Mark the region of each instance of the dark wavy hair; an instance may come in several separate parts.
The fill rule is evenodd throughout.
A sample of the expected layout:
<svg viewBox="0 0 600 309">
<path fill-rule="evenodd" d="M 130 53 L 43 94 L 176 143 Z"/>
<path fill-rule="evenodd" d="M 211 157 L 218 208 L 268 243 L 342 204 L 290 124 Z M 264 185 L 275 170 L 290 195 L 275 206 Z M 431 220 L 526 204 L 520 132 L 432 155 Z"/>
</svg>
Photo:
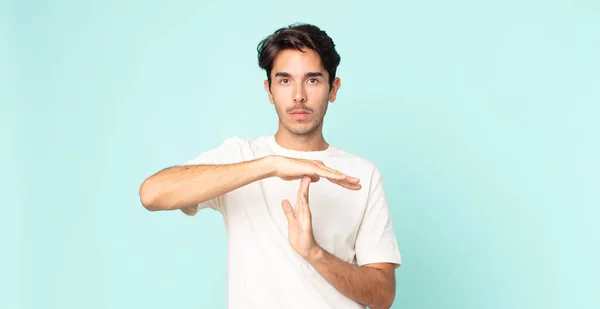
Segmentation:
<svg viewBox="0 0 600 309">
<path fill-rule="evenodd" d="M 259 43 L 257 48 L 258 54 L 258 63 L 260 68 L 266 71 L 269 87 L 271 86 L 271 72 L 274 60 L 279 51 L 290 49 L 297 49 L 304 52 L 306 48 L 313 49 L 319 54 L 323 64 L 329 75 L 329 86 L 331 87 L 336 75 L 337 68 L 341 59 L 335 48 L 335 44 L 325 31 L 314 25 L 302 23 L 297 23 L 279 29 L 264 39 Z"/>
</svg>

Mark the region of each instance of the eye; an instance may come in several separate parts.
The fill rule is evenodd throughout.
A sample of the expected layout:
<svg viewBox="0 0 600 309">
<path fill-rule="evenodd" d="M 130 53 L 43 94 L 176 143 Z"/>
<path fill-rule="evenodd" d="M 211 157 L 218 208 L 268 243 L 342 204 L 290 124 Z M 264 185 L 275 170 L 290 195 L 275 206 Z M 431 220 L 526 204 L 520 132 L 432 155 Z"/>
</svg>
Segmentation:
<svg viewBox="0 0 600 309">
<path fill-rule="evenodd" d="M 285 84 L 287 84 L 289 81 L 289 79 L 285 78 L 283 79 L 282 80 L 281 78 L 280 83 Z"/>
<path fill-rule="evenodd" d="M 318 83 L 318 79 L 314 78 L 311 78 L 307 81 L 309 81 L 309 83 L 313 84 Z"/>
</svg>

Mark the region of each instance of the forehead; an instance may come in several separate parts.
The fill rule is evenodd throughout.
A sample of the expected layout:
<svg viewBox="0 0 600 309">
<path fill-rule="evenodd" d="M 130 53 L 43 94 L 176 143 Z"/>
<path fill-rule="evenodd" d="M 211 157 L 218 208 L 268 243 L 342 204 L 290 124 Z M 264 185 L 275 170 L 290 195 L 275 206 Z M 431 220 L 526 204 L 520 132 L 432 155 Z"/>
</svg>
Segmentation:
<svg viewBox="0 0 600 309">
<path fill-rule="evenodd" d="M 321 59 L 318 53 L 311 49 L 304 49 L 304 52 L 294 49 L 287 49 L 279 52 L 274 60 L 272 70 L 272 76 L 279 72 L 286 72 L 295 75 L 303 75 L 308 72 L 322 72 L 324 75 L 328 73 L 323 66 Z"/>
</svg>

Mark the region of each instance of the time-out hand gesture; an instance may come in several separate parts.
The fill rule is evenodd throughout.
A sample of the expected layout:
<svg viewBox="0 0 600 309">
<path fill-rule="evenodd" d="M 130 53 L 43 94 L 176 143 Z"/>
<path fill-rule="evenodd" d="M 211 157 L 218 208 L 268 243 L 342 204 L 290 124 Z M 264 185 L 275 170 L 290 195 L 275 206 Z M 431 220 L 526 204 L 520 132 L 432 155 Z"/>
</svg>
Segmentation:
<svg viewBox="0 0 600 309">
<path fill-rule="evenodd" d="M 323 162 L 316 160 L 311 160 L 292 158 L 280 156 L 275 156 L 273 161 L 275 165 L 275 176 L 276 176 L 284 180 L 292 180 L 299 179 L 305 176 L 309 176 L 312 182 L 316 182 L 321 178 L 325 178 L 334 183 L 351 190 L 358 190 L 361 188 L 360 179 L 346 175 L 334 169 L 327 167 Z"/>
<path fill-rule="evenodd" d="M 312 226 L 311 214 L 308 201 L 309 186 L 311 182 L 311 178 L 308 176 L 304 176 L 301 181 L 300 187 L 298 192 L 297 203 L 295 211 L 288 200 L 282 201 L 282 207 L 288 221 L 288 240 L 293 249 L 306 259 L 315 254 L 320 248 L 314 237 Z"/>
</svg>

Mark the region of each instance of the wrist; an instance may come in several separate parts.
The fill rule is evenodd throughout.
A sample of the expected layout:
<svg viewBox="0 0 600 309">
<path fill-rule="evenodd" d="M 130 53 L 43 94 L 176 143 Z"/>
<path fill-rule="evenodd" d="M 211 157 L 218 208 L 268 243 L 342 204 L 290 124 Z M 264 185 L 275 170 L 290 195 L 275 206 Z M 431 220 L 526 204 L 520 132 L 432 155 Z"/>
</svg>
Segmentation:
<svg viewBox="0 0 600 309">
<path fill-rule="evenodd" d="M 261 168 L 265 171 L 267 177 L 273 177 L 277 175 L 277 156 L 275 155 L 269 155 L 259 159 L 259 160 L 261 164 Z"/>
<path fill-rule="evenodd" d="M 324 258 L 325 254 L 325 253 L 324 249 L 319 246 L 317 246 L 308 252 L 310 253 L 305 258 L 310 264 L 314 266 L 314 265 L 319 263 Z"/>
</svg>

